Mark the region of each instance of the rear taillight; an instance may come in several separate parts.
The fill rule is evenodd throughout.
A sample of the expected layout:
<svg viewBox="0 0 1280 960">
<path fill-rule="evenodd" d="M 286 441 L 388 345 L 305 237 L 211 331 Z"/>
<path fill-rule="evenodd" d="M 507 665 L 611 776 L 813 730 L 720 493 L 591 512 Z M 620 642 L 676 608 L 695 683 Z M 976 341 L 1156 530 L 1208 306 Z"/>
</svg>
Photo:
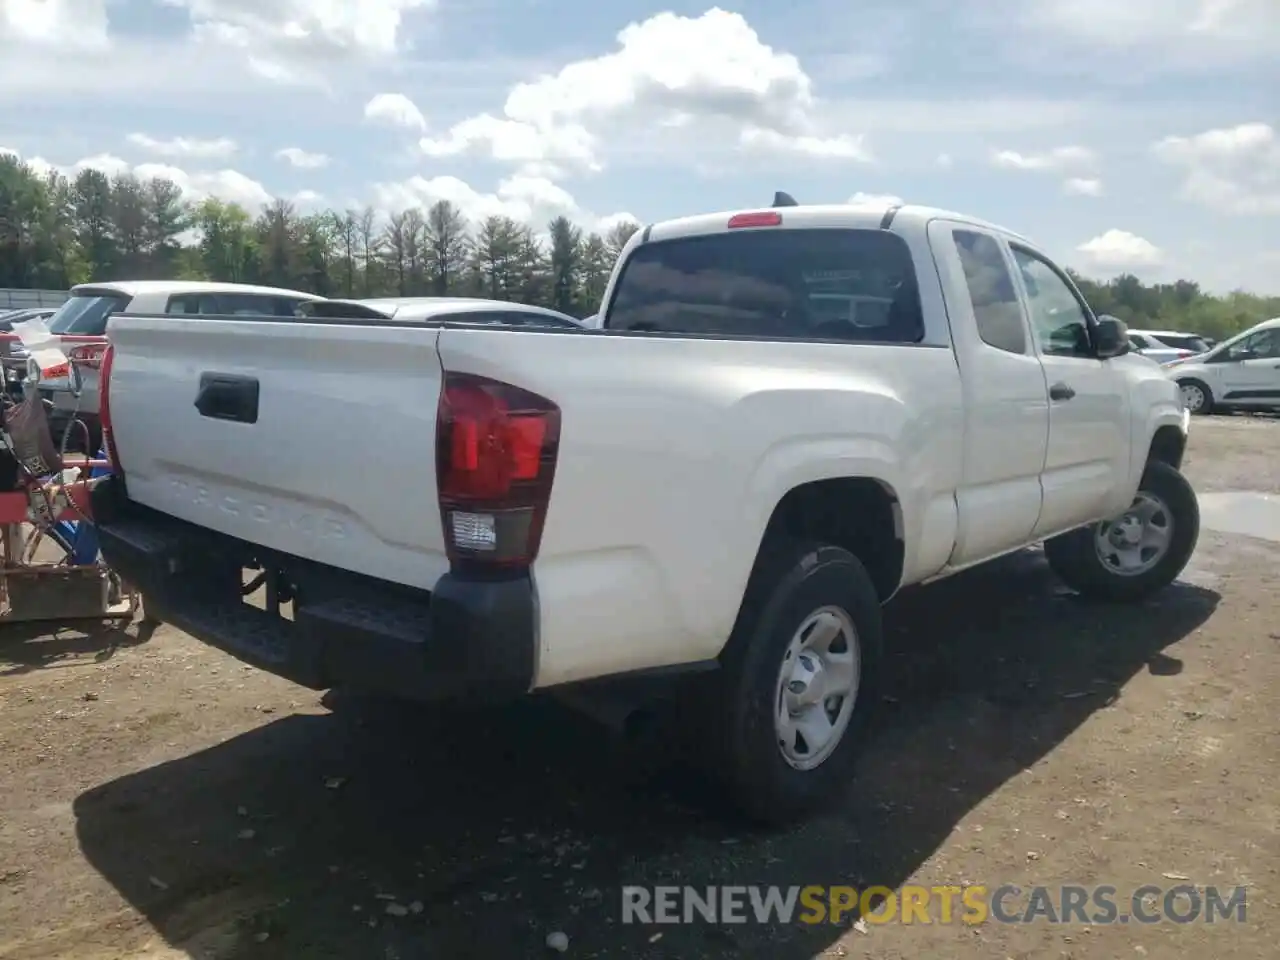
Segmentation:
<svg viewBox="0 0 1280 960">
<path fill-rule="evenodd" d="M 114 354 L 113 346 L 108 344 L 100 351 L 99 376 L 99 414 L 102 436 L 102 442 L 107 459 L 111 462 L 113 471 L 118 475 L 123 475 L 123 469 L 116 451 L 112 435 L 112 425 L 110 399 L 110 385 Z"/>
<path fill-rule="evenodd" d="M 108 343 L 93 343 L 76 346 L 67 351 L 69 361 L 89 369 L 100 369 L 107 349 Z"/>
<path fill-rule="evenodd" d="M 439 503 L 446 547 L 451 562 L 458 566 L 526 567 L 536 559 L 549 502 L 558 449 L 561 415 L 558 406 L 545 398 L 503 382 L 468 374 L 446 373 L 438 406 L 436 446 L 436 468 Z"/>
</svg>

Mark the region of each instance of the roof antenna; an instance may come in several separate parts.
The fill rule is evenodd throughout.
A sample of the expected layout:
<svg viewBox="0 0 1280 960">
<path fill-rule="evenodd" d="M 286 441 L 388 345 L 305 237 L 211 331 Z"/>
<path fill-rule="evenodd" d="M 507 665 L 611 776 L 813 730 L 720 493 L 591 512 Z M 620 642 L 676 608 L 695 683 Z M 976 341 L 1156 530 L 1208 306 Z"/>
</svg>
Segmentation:
<svg viewBox="0 0 1280 960">
<path fill-rule="evenodd" d="M 780 191 L 776 191 L 772 206 L 776 208 L 779 207 L 791 207 L 798 206 L 797 202 L 790 194 Z"/>
</svg>

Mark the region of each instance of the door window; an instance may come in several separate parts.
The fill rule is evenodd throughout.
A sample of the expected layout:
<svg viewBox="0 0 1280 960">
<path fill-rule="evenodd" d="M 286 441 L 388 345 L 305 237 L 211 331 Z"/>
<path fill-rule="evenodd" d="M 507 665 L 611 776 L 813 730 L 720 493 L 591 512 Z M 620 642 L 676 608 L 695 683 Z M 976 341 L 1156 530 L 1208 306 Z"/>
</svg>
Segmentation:
<svg viewBox="0 0 1280 960">
<path fill-rule="evenodd" d="M 989 235 L 967 230 L 954 230 L 953 238 L 963 269 L 976 324 L 981 339 L 990 346 L 1015 354 L 1024 354 L 1026 350 L 1026 334 L 1023 314 L 1006 261 L 997 241 Z"/>
<path fill-rule="evenodd" d="M 1038 255 L 1015 245 L 1010 245 L 1025 287 L 1033 331 L 1042 353 L 1051 356 L 1090 358 L 1094 356 L 1090 337 L 1088 313 L 1068 283 L 1054 266 Z"/>
<path fill-rule="evenodd" d="M 1280 329 L 1269 329 L 1257 333 L 1240 341 L 1228 349 L 1228 359 L 1233 360 L 1266 359 L 1275 359 L 1280 358 Z"/>
</svg>

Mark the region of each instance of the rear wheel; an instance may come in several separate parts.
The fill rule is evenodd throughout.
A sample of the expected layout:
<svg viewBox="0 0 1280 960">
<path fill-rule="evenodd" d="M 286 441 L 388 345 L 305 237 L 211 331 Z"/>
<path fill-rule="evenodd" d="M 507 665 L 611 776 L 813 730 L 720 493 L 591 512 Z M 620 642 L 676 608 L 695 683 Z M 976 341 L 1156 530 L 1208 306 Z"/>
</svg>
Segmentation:
<svg viewBox="0 0 1280 960">
<path fill-rule="evenodd" d="M 1179 471 L 1164 462 L 1152 461 L 1147 464 L 1134 501 L 1124 515 L 1055 537 L 1045 543 L 1045 554 L 1054 572 L 1069 586 L 1084 595 L 1106 600 L 1125 601 L 1142 599 L 1172 583 L 1183 570 L 1195 549 L 1199 532 L 1199 507 L 1194 491 Z"/>
<path fill-rule="evenodd" d="M 714 680 L 708 723 L 714 767 L 733 804 L 754 820 L 780 824 L 798 819 L 839 798 L 850 781 L 867 719 L 878 698 L 882 642 L 880 603 L 870 577 L 857 557 L 840 548 L 812 543 L 783 542 L 769 547 L 753 575 L 738 621 Z"/>
</svg>

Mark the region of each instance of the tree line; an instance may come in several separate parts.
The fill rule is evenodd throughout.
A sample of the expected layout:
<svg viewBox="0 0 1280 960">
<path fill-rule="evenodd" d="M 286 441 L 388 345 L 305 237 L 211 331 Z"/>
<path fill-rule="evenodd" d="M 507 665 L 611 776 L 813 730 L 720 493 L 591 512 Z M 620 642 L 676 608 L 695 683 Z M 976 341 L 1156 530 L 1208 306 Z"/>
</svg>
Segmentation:
<svg viewBox="0 0 1280 960">
<path fill-rule="evenodd" d="M 544 305 L 581 318 L 598 309 L 615 257 L 639 224 L 623 221 L 602 234 L 582 230 L 563 216 L 550 221 L 544 241 L 530 226 L 500 215 L 472 224 L 448 200 L 382 217 L 373 208 L 304 212 L 278 198 L 255 215 L 238 205 L 212 198 L 189 204 L 176 184 L 166 179 L 141 180 L 131 174 L 107 175 L 95 169 L 83 169 L 73 178 L 39 173 L 10 155 L 0 155 L 0 287 L 62 289 L 91 280 L 174 278 L 256 283 L 308 291 L 327 297 L 422 296 L 480 296 Z M 1133 327 L 1183 330 L 1220 339 L 1280 313 L 1280 297 L 1263 297 L 1240 291 L 1221 296 L 1210 295 L 1192 280 L 1149 285 L 1128 274 L 1100 281 L 1072 274 L 1095 311 L 1116 315 Z"/>
</svg>

